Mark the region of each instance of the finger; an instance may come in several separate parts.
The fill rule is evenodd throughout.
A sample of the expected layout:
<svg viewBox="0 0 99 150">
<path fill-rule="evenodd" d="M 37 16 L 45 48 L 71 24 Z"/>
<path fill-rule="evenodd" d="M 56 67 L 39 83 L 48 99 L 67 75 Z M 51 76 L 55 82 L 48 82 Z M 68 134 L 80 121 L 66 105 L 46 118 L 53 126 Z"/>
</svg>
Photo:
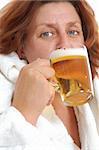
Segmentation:
<svg viewBox="0 0 99 150">
<path fill-rule="evenodd" d="M 55 72 L 53 68 L 49 67 L 39 67 L 38 70 L 45 78 L 50 80 L 54 75 L 55 77 Z"/>
<path fill-rule="evenodd" d="M 50 94 L 50 98 L 47 105 L 49 105 L 53 102 L 55 95 L 55 91 L 53 87 L 49 81 L 49 88 Z"/>
<path fill-rule="evenodd" d="M 37 59 L 30 64 L 31 67 L 33 64 L 33 68 L 35 66 L 50 66 L 50 60 L 46 59 L 41 59 L 39 58 Z"/>
<path fill-rule="evenodd" d="M 25 68 L 28 70 L 32 70 L 30 71 L 34 70 L 33 71 L 35 70 L 39 72 L 44 76 L 45 76 L 46 79 L 50 79 L 53 75 L 54 77 L 55 71 L 54 70 L 50 65 L 50 61 L 47 59 L 42 59 L 38 58 L 38 59 L 27 65 L 26 66 Z"/>
<path fill-rule="evenodd" d="M 39 65 L 45 65 L 50 66 L 50 60 L 46 59 L 42 59 L 38 58 L 36 61 L 39 63 L 41 64 Z"/>
<path fill-rule="evenodd" d="M 39 67 L 35 69 L 33 67 L 33 72 L 34 70 L 39 72 L 41 74 L 48 80 L 50 80 L 54 75 L 55 77 L 55 72 L 53 68 L 49 67 Z M 32 71 L 32 68 L 31 69 Z"/>
</svg>

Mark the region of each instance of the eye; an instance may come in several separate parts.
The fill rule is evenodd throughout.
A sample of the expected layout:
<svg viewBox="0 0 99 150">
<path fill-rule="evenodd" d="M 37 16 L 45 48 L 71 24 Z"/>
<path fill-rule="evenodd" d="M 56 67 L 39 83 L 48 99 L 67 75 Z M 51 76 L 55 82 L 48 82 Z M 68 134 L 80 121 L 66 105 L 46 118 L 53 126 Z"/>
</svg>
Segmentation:
<svg viewBox="0 0 99 150">
<path fill-rule="evenodd" d="M 68 35 L 72 37 L 74 37 L 78 35 L 79 35 L 79 31 L 75 30 L 71 30 L 67 32 Z"/>
<path fill-rule="evenodd" d="M 43 32 L 45 33 L 41 33 L 40 36 L 40 37 L 44 38 L 48 38 L 53 36 L 53 33 L 51 32 Z"/>
</svg>

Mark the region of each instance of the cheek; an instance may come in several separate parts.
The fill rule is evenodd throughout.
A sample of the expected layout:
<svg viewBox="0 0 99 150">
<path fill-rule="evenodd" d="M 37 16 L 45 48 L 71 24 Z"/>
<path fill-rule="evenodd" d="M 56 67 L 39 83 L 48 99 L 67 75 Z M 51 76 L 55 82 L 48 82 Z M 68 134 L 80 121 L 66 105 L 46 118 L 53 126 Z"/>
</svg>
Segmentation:
<svg viewBox="0 0 99 150">
<path fill-rule="evenodd" d="M 38 58 L 48 59 L 49 58 L 50 50 L 51 52 L 50 48 L 46 42 L 46 44 L 42 42 L 32 42 L 32 44 L 28 43 L 28 46 L 25 47 L 25 56 L 27 59 L 29 63 L 30 63 Z"/>
<path fill-rule="evenodd" d="M 32 37 L 32 38 L 27 40 L 25 46 L 25 55 L 29 63 L 30 62 L 31 62 L 37 59 L 38 58 L 48 59 L 51 52 L 52 51 L 55 49 L 56 49 L 55 41 L 48 41 L 36 38 L 37 37 Z"/>
<path fill-rule="evenodd" d="M 84 45 L 84 40 L 83 36 L 78 37 L 80 38 L 74 39 L 71 41 L 73 46 L 76 47 L 82 47 L 80 46 Z"/>
<path fill-rule="evenodd" d="M 80 43 L 84 44 L 84 39 L 83 32 L 82 32 L 80 37 L 79 40 Z"/>
<path fill-rule="evenodd" d="M 80 46 L 84 45 L 84 38 L 82 36 L 81 40 L 80 38 L 78 42 L 80 44 L 78 45 L 82 45 Z"/>
</svg>

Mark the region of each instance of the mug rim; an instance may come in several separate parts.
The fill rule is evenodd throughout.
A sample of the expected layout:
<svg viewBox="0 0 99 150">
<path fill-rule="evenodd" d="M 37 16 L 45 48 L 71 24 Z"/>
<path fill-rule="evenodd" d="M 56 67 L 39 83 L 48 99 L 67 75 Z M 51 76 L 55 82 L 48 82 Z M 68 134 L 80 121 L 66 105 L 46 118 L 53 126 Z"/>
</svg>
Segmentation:
<svg viewBox="0 0 99 150">
<path fill-rule="evenodd" d="M 54 62 L 57 58 L 58 59 L 64 58 L 61 60 L 66 59 L 68 59 L 65 57 L 69 57 L 70 60 L 70 57 L 76 57 L 74 56 L 84 57 L 82 56 L 88 57 L 87 49 L 85 45 L 81 46 L 83 47 L 77 48 L 70 48 L 62 49 L 64 48 L 58 49 L 57 49 L 51 53 L 49 57 L 50 61 Z"/>
</svg>

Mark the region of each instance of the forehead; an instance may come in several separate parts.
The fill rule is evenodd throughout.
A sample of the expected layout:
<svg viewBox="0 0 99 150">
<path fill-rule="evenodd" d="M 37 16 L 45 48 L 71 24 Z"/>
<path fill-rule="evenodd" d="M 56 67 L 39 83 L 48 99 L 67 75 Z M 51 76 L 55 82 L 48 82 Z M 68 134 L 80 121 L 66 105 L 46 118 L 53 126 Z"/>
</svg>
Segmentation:
<svg viewBox="0 0 99 150">
<path fill-rule="evenodd" d="M 56 23 L 56 21 L 63 21 L 67 22 L 72 21 L 80 21 L 79 15 L 77 13 L 75 9 L 71 3 L 67 2 L 50 2 L 52 3 L 48 3 L 41 6 L 36 10 L 33 16 L 33 24 L 34 22 L 36 26 L 37 23 L 37 25 L 41 23 Z"/>
</svg>

